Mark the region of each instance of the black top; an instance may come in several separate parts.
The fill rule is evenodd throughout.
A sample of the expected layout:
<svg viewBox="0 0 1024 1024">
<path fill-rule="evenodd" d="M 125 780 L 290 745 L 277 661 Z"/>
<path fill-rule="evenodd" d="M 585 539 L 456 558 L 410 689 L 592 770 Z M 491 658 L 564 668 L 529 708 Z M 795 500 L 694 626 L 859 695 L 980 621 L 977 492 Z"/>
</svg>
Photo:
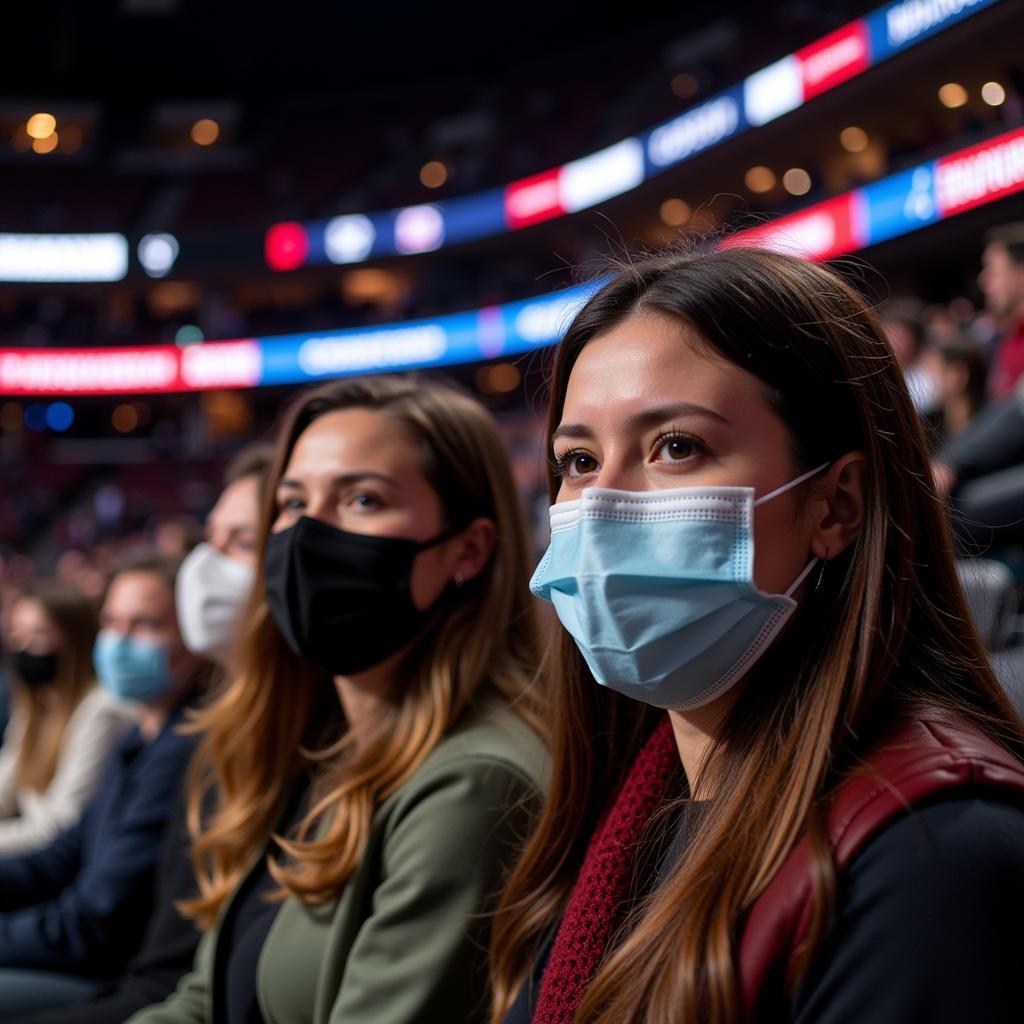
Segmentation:
<svg viewBox="0 0 1024 1024">
<path fill-rule="evenodd" d="M 236 911 L 222 934 L 229 950 L 225 975 L 225 1024 L 265 1024 L 258 1002 L 256 985 L 257 965 L 263 946 L 280 906 L 278 902 L 270 902 L 265 898 L 277 887 L 264 861 L 247 880 L 237 898 Z"/>
<path fill-rule="evenodd" d="M 266 858 L 262 858 L 241 887 L 222 923 L 218 943 L 218 957 L 224 957 L 224 984 L 222 993 L 223 1003 L 219 1008 L 217 1019 L 227 1024 L 266 1024 L 259 1006 L 256 986 L 258 961 L 265 941 L 280 907 L 280 902 L 270 902 L 266 897 L 279 887 L 268 870 Z M 282 819 L 285 824 L 281 831 L 287 834 L 293 833 L 306 813 L 305 798 L 309 788 L 309 781 L 304 778 L 290 799 Z"/>
<path fill-rule="evenodd" d="M 877 834 L 848 867 L 840 879 L 837 914 L 829 934 L 785 1019 L 792 1024 L 851 1024 L 859 1021 L 892 1024 L 926 1021 L 930 1024 L 1007 1024 L 1024 1019 L 1024 973 L 1020 965 L 1020 934 L 1024 913 L 1024 813 L 1019 806 L 985 798 L 947 798 L 902 817 Z M 529 1024 L 550 950 L 550 939 L 503 1024 Z M 661 874 L 680 857 L 686 840 L 673 842 Z"/>
</svg>

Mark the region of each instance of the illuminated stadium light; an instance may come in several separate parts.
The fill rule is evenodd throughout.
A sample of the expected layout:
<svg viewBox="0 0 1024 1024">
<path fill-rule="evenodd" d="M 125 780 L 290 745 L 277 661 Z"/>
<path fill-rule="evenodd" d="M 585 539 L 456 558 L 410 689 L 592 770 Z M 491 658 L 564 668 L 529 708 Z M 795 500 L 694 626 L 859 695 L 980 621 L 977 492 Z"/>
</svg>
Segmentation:
<svg viewBox="0 0 1024 1024">
<path fill-rule="evenodd" d="M 807 171 L 802 168 L 797 167 L 788 169 L 783 175 L 782 180 L 783 186 L 787 192 L 795 196 L 805 195 L 810 191 L 812 184 L 811 178 Z"/>
<path fill-rule="evenodd" d="M 118 281 L 125 277 L 128 267 L 128 245 L 124 235 L 114 233 L 69 235 L 0 233 L 0 281 L 53 283 L 66 282 L 105 282 Z"/>
<path fill-rule="evenodd" d="M 574 212 L 591 207 L 607 199 L 620 195 L 637 187 L 644 179 L 644 149 L 639 140 L 632 137 L 580 160 L 573 161 L 563 166 L 559 176 L 559 197 L 562 208 L 568 212 Z"/>
<path fill-rule="evenodd" d="M 397 326 L 385 331 L 374 330 L 341 337 L 313 337 L 303 343 L 298 354 L 299 365 L 309 377 L 332 376 L 347 373 L 393 368 L 412 364 L 437 361 L 445 355 L 448 342 L 447 331 L 437 323 L 419 326 Z"/>
<path fill-rule="evenodd" d="M 819 260 L 829 259 L 857 248 L 851 194 L 848 193 L 764 225 L 727 237 L 722 244 L 726 247 L 757 245 L 806 259 Z"/>
<path fill-rule="evenodd" d="M 853 125 L 843 129 L 839 136 L 841 145 L 846 151 L 854 154 L 861 152 L 866 149 L 869 144 L 869 138 L 866 131 L 859 127 Z"/>
<path fill-rule="evenodd" d="M 981 95 L 984 102 L 989 105 L 995 107 L 1001 106 L 1006 101 L 1006 93 L 1004 88 L 999 82 L 991 81 L 984 84 L 981 89 Z"/>
<path fill-rule="evenodd" d="M 699 88 L 699 82 L 696 76 L 688 72 L 682 72 L 673 76 L 671 80 L 670 87 L 673 94 L 680 99 L 690 99 L 696 94 Z"/>
<path fill-rule="evenodd" d="M 73 425 L 75 417 L 72 407 L 67 402 L 59 401 L 49 405 L 46 410 L 46 425 L 55 432 L 65 432 Z"/>
<path fill-rule="evenodd" d="M 505 189 L 504 204 L 505 219 L 509 229 L 516 230 L 566 214 L 561 204 L 559 190 L 559 174 L 558 169 L 520 180 Z"/>
<path fill-rule="evenodd" d="M 516 315 L 513 324 L 515 332 L 527 345 L 536 346 L 551 344 L 547 339 L 560 337 L 580 306 L 586 294 L 585 289 L 571 289 L 559 295 L 546 297 L 520 304 L 522 307 Z"/>
<path fill-rule="evenodd" d="M 259 345 L 252 340 L 190 346 L 183 351 L 181 357 L 181 381 L 188 390 L 203 390 L 217 388 L 253 387 L 259 384 L 262 371 L 262 360 Z"/>
<path fill-rule="evenodd" d="M 891 48 L 904 48 L 917 42 L 954 20 L 988 5 L 984 0 L 910 0 L 899 0 L 884 8 L 884 41 Z"/>
<path fill-rule="evenodd" d="M 677 227 L 685 225 L 690 219 L 692 214 L 691 207 L 684 200 L 677 198 L 671 198 L 666 200 L 661 204 L 659 212 L 662 222 L 671 227 Z"/>
<path fill-rule="evenodd" d="M 526 353 L 556 343 L 579 308 L 600 284 L 601 280 L 535 298 L 430 319 L 386 325 L 208 343 L 181 348 L 172 345 L 73 349 L 0 349 L 0 394 L 30 396 L 139 394 L 291 385 L 333 376 L 448 366 Z M 944 156 L 723 239 L 722 246 L 758 245 L 826 261 L 904 235 L 943 219 L 1024 191 L 1024 129 L 1016 129 L 977 145 Z M 0 427 L 15 430 L 20 419 L 13 402 L 0 407 Z"/>
<path fill-rule="evenodd" d="M 324 248 L 329 261 L 338 264 L 343 264 L 364 261 L 369 256 L 376 238 L 376 231 L 370 219 L 362 214 L 335 217 L 326 223 L 324 234 Z"/>
<path fill-rule="evenodd" d="M 399 213 L 395 222 L 395 239 L 398 252 L 405 254 L 420 253 L 439 249 L 444 242 L 445 228 L 443 215 L 436 206 L 428 204 L 406 208 Z"/>
<path fill-rule="evenodd" d="M 25 125 L 25 133 L 34 140 L 42 140 L 47 139 L 54 134 L 57 124 L 56 118 L 51 113 L 40 112 L 29 117 Z"/>
<path fill-rule="evenodd" d="M 503 362 L 498 364 L 483 366 L 475 373 L 475 381 L 479 390 L 485 393 L 496 394 L 509 393 L 516 390 L 522 381 L 522 372 L 512 363 Z"/>
<path fill-rule="evenodd" d="M 489 190 L 432 203 L 436 216 L 427 231 L 427 223 L 410 226 L 404 210 L 384 210 L 362 215 L 373 227 L 373 237 L 363 256 L 339 260 L 329 247 L 327 221 L 312 221 L 305 224 L 309 245 L 304 259 L 285 266 L 267 262 L 276 269 L 292 269 L 306 265 L 394 257 L 482 239 L 521 229 L 582 210 L 633 189 L 659 173 L 754 128 L 765 125 L 932 36 L 988 8 L 999 0 L 893 0 L 781 59 L 664 122 L 600 152 Z M 683 71 L 672 78 L 673 88 L 692 96 L 693 76 Z M 430 244 L 418 239 L 421 230 Z"/>
<path fill-rule="evenodd" d="M 935 188 L 939 213 L 945 217 L 966 211 L 1018 192 L 1024 189 L 1024 130 L 1019 130 L 939 159 L 935 163 Z"/>
<path fill-rule="evenodd" d="M 651 132 L 647 142 L 647 157 L 652 164 L 659 168 L 679 163 L 693 154 L 710 148 L 736 132 L 740 125 L 742 118 L 739 99 L 734 96 L 726 95 L 717 97 L 658 127 Z"/>
<path fill-rule="evenodd" d="M 442 187 L 448 180 L 449 174 L 447 167 L 443 162 L 434 160 L 428 162 L 421 168 L 419 177 L 422 184 L 427 188 L 434 189 Z"/>
<path fill-rule="evenodd" d="M 124 433 L 129 433 L 135 430 L 139 424 L 139 415 L 133 404 L 125 403 L 114 408 L 111 417 L 112 426 L 119 432 Z"/>
<path fill-rule="evenodd" d="M 805 102 L 868 70 L 872 66 L 871 45 L 871 31 L 867 19 L 857 19 L 798 51 L 796 55 L 800 63 L 802 84 L 802 101 Z"/>
<path fill-rule="evenodd" d="M 767 193 L 775 187 L 777 179 L 775 174 L 770 168 L 761 165 L 749 168 L 745 175 L 745 184 L 748 190 L 757 194 Z"/>
<path fill-rule="evenodd" d="M 744 105 L 747 119 L 752 126 L 761 126 L 801 106 L 804 102 L 802 77 L 799 59 L 793 54 L 749 76 L 744 83 Z"/>
<path fill-rule="evenodd" d="M 214 144 L 220 136 L 220 125 L 214 119 L 204 118 L 196 121 L 191 128 L 190 135 L 192 141 L 197 145 L 204 147 Z"/>
<path fill-rule="evenodd" d="M 53 151 L 57 148 L 59 141 L 59 137 L 58 133 L 54 132 L 47 137 L 33 139 L 31 146 L 34 152 L 41 155 L 47 154 Z"/>
<path fill-rule="evenodd" d="M 137 250 L 139 261 L 146 273 L 152 278 L 162 278 L 170 272 L 179 254 L 180 249 L 179 244 L 175 236 L 169 233 L 153 233 L 145 235 L 140 241 Z"/>
<path fill-rule="evenodd" d="M 959 83 L 951 82 L 943 85 L 938 91 L 938 96 L 941 103 L 947 108 L 954 109 L 964 106 L 968 101 L 968 95 L 966 89 Z"/>
<path fill-rule="evenodd" d="M 181 347 L 198 344 L 204 342 L 204 335 L 202 330 L 197 325 L 191 324 L 184 324 L 175 332 L 175 344 Z"/>
<path fill-rule="evenodd" d="M 309 236 L 305 226 L 295 222 L 285 222 L 274 225 L 268 232 L 265 239 L 265 256 L 268 266 L 277 271 L 283 271 L 296 269 L 305 263 L 309 252 Z"/>
</svg>

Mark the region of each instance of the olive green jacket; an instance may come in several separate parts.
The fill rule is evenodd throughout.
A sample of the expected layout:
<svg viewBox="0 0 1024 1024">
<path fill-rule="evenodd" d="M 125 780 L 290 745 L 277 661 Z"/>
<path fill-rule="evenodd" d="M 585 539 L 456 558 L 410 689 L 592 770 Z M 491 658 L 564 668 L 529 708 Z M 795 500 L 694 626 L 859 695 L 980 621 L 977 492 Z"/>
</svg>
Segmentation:
<svg viewBox="0 0 1024 1024">
<path fill-rule="evenodd" d="M 291 897 L 280 907 L 256 967 L 258 1000 L 267 1024 L 452 1024 L 486 1021 L 488 912 L 540 806 L 549 763 L 539 738 L 507 708 L 493 705 L 482 715 L 443 740 L 409 781 L 381 805 L 374 817 L 369 841 L 356 871 L 336 900 L 312 910 Z M 218 946 L 219 924 L 203 936 L 193 969 L 168 1000 L 132 1016 L 130 1024 L 222 1024 L 226 955 Z M 221 912 L 220 923 L 232 909 L 230 899 Z"/>
</svg>

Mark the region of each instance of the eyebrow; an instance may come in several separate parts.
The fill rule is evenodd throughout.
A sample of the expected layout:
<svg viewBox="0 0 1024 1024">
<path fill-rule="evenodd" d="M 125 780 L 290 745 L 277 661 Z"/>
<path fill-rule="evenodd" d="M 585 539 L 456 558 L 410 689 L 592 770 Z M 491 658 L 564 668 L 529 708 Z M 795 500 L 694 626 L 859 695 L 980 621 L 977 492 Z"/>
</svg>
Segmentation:
<svg viewBox="0 0 1024 1024">
<path fill-rule="evenodd" d="M 363 480 L 372 479 L 398 488 L 399 482 L 388 475 L 366 470 L 368 471 L 357 471 L 340 475 L 332 478 L 331 484 L 336 487 L 344 487 Z M 294 478 L 285 478 L 278 482 L 277 488 L 302 489 L 305 485 L 302 481 Z"/>
<path fill-rule="evenodd" d="M 729 426 L 729 420 L 713 409 L 690 403 L 680 403 L 653 408 L 630 416 L 622 424 L 628 432 L 644 431 L 670 419 L 686 416 L 703 415 Z M 570 424 L 561 424 L 551 435 L 551 443 L 561 438 L 585 439 L 593 437 L 593 431 L 584 424 Z"/>
</svg>

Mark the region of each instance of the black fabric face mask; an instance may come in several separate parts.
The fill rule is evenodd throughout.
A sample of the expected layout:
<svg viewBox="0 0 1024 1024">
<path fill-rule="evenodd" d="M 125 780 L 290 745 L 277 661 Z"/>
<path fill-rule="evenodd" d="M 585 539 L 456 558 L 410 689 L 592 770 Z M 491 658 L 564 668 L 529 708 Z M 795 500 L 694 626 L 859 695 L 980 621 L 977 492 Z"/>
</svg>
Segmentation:
<svg viewBox="0 0 1024 1024">
<path fill-rule="evenodd" d="M 433 609 L 417 610 L 411 595 L 411 572 L 416 555 L 456 535 L 461 529 L 447 531 L 424 543 L 407 539 L 361 534 L 341 530 L 314 518 L 303 516 L 292 526 L 269 537 L 265 558 L 266 594 L 270 611 L 284 638 L 295 653 L 334 675 L 352 675 L 381 663 L 412 640 L 423 628 Z"/>
<path fill-rule="evenodd" d="M 25 650 L 13 652 L 12 659 L 16 674 L 29 690 L 33 690 L 41 686 L 51 683 L 56 679 L 58 663 L 58 658 L 55 651 L 40 655 L 32 654 Z"/>
</svg>

